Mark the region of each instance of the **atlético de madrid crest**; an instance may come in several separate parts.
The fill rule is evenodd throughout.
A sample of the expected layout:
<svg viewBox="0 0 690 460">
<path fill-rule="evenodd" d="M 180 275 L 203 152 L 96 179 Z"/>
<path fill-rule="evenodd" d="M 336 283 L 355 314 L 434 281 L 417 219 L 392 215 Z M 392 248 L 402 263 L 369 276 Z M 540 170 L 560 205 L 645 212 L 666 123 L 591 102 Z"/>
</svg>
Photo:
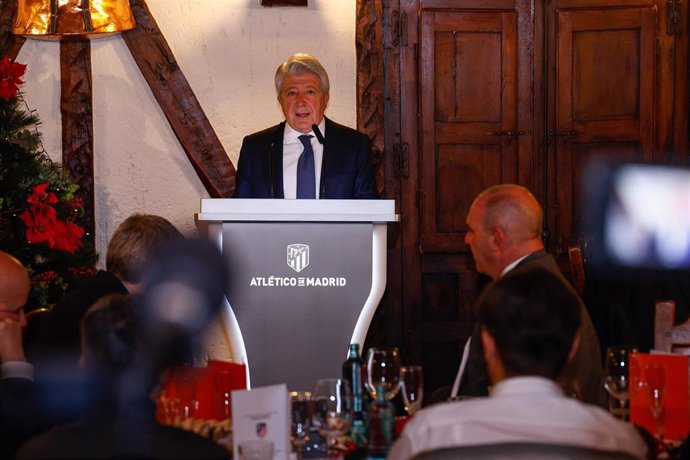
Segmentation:
<svg viewBox="0 0 690 460">
<path fill-rule="evenodd" d="M 305 244 L 288 244 L 287 247 L 287 265 L 295 271 L 299 273 L 300 272 L 309 265 L 309 245 Z"/>
</svg>

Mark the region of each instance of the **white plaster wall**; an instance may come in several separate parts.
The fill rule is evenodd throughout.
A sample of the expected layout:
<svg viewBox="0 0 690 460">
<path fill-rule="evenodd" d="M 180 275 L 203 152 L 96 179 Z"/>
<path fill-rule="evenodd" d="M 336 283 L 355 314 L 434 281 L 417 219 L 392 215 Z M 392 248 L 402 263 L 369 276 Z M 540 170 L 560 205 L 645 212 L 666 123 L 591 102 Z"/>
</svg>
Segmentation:
<svg viewBox="0 0 690 460">
<path fill-rule="evenodd" d="M 355 0 L 309 0 L 309 7 L 260 7 L 260 0 L 146 0 L 150 9 L 226 151 L 235 165 L 243 136 L 283 120 L 272 85 L 275 68 L 293 52 L 304 51 L 319 57 L 331 79 L 331 95 L 327 115 L 344 124 L 354 126 L 356 121 Z M 181 148 L 121 37 L 115 36 L 92 41 L 95 176 L 97 250 L 103 263 L 107 242 L 119 223 L 133 212 L 154 213 L 166 217 L 185 233 L 195 233 L 193 217 L 198 210 L 200 198 L 208 196 Z M 53 42 L 28 39 L 16 60 L 28 64 L 23 91 L 30 107 L 37 110 L 43 122 L 40 127 L 45 148 L 55 160 L 61 160 L 60 86 L 59 45 Z"/>
</svg>

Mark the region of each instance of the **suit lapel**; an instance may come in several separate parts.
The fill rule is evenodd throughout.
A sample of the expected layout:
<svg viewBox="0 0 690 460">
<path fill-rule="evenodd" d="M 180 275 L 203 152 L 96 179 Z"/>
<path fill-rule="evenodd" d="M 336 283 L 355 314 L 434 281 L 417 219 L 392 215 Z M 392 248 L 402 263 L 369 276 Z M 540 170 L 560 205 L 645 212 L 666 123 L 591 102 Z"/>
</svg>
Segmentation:
<svg viewBox="0 0 690 460">
<path fill-rule="evenodd" d="M 283 171 L 283 141 L 285 125 L 284 121 L 277 126 L 271 143 L 268 169 L 270 177 L 269 180 L 273 193 L 273 198 L 284 198 Z"/>
<path fill-rule="evenodd" d="M 326 129 L 321 170 L 321 177 L 320 198 L 332 198 L 337 196 L 337 182 L 342 170 L 342 143 L 339 138 L 341 133 L 336 124 L 326 117 Z"/>
</svg>

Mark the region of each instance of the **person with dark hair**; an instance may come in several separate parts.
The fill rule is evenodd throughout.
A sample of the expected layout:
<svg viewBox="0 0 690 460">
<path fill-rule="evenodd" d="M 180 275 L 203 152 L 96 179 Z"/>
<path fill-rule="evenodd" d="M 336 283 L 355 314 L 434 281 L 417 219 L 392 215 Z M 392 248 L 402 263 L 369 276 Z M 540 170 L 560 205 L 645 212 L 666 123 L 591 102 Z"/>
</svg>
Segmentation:
<svg viewBox="0 0 690 460">
<path fill-rule="evenodd" d="M 143 271 L 147 263 L 158 255 L 158 247 L 167 241 L 184 239 L 183 235 L 166 219 L 157 215 L 133 214 L 123 221 L 117 228 L 109 241 L 106 257 L 106 270 L 100 270 L 91 278 L 84 281 L 64 297 L 47 313 L 38 318 L 31 337 L 26 346 L 27 358 L 35 365 L 35 379 L 46 425 L 50 426 L 76 420 L 85 408 L 84 392 L 80 388 L 83 382 L 83 369 L 78 365 L 81 353 L 80 332 L 80 323 L 87 309 L 105 295 L 136 293 L 141 290 Z"/>
<path fill-rule="evenodd" d="M 406 425 L 401 436 L 393 446 L 388 458 L 394 460 L 413 458 L 454 458 L 464 452 L 468 459 L 483 452 L 485 458 L 501 454 L 506 458 L 532 458 L 537 454 L 542 458 L 645 458 L 647 446 L 633 426 L 615 418 L 602 408 L 582 403 L 565 395 L 555 380 L 566 364 L 575 357 L 580 341 L 581 306 L 578 300 L 563 289 L 561 280 L 545 268 L 535 267 L 506 274 L 487 287 L 477 302 L 483 354 L 492 386 L 490 396 L 438 404 L 422 410 Z"/>
<path fill-rule="evenodd" d="M 226 459 L 230 457 L 229 452 L 221 446 L 208 439 L 178 428 L 159 424 L 155 419 L 155 404 L 148 398 L 157 380 L 153 374 L 163 367 L 148 372 L 141 367 L 149 364 L 147 359 L 151 354 L 151 342 L 144 332 L 150 329 L 144 322 L 145 316 L 135 311 L 134 302 L 128 295 L 112 294 L 102 298 L 89 309 L 82 320 L 82 353 L 81 362 L 89 378 L 90 409 L 75 423 L 58 426 L 33 439 L 23 446 L 17 455 L 18 459 L 52 458 L 57 459 L 89 458 L 210 459 Z"/>
<path fill-rule="evenodd" d="M 562 377 L 577 381 L 581 390 L 581 398 L 586 402 L 606 407 L 607 401 L 603 385 L 603 370 L 601 362 L 601 352 L 598 337 L 586 308 L 561 272 L 554 258 L 545 251 L 542 239 L 543 210 L 535 197 L 524 187 L 513 184 L 504 184 L 488 188 L 476 197 L 467 216 L 467 232 L 464 240 L 470 248 L 478 271 L 496 280 L 507 274 L 536 267 L 545 268 L 557 278 L 564 295 L 571 297 L 580 304 L 580 345 L 576 354 L 562 372 Z M 483 354 L 479 327 L 475 327 L 463 358 L 466 366 L 461 365 L 453 388 L 450 392 L 451 397 L 462 396 L 483 396 L 488 394 L 489 379 Z M 437 393 L 433 399 L 440 399 Z"/>
<path fill-rule="evenodd" d="M 234 198 L 379 199 L 371 157 L 370 142 L 366 135 L 332 121 L 324 116 L 329 99 L 330 84 L 327 73 L 319 61 L 309 54 L 295 53 L 278 67 L 275 76 L 275 88 L 285 121 L 272 127 L 244 138 L 240 152 L 235 180 Z"/>
<path fill-rule="evenodd" d="M 171 240 L 183 239 L 183 235 L 166 219 L 157 215 L 132 214 L 119 225 L 109 241 L 106 256 L 106 271 L 101 270 L 92 278 L 85 281 L 59 301 L 40 321 L 31 340 L 27 345 L 27 353 L 30 359 L 36 363 L 38 374 L 47 361 L 54 364 L 76 366 L 80 353 L 80 322 L 87 309 L 101 297 L 113 293 L 137 293 L 141 288 L 143 269 L 162 243 Z"/>
</svg>

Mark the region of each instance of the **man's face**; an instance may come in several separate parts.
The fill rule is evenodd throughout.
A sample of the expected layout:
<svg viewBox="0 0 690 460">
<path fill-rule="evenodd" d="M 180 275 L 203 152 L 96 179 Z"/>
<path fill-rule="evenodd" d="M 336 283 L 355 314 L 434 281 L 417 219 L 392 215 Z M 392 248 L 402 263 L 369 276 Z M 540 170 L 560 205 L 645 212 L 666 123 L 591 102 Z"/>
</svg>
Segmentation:
<svg viewBox="0 0 690 460">
<path fill-rule="evenodd" d="M 468 228 L 464 241 L 470 247 L 476 266 L 477 271 L 493 278 L 498 277 L 499 273 L 495 273 L 496 266 L 495 259 L 495 253 L 492 245 L 494 238 L 493 232 L 489 229 L 486 229 L 484 224 L 486 212 L 485 207 L 481 202 L 474 202 L 471 207 L 466 220 Z"/>
<path fill-rule="evenodd" d="M 26 326 L 27 322 L 24 312 L 24 308 L 29 293 L 30 285 L 27 283 L 22 282 L 19 286 L 5 293 L 0 300 L 0 320 L 9 319 L 19 322 L 22 327 Z"/>
<path fill-rule="evenodd" d="M 328 98 L 322 90 L 320 80 L 317 75 L 310 72 L 303 72 L 305 73 L 294 75 L 289 74 L 285 76 L 281 93 L 279 96 L 279 101 L 284 115 L 289 125 L 297 131 L 304 133 L 311 132 L 313 123 L 318 125 L 322 120 L 328 103 Z"/>
</svg>

